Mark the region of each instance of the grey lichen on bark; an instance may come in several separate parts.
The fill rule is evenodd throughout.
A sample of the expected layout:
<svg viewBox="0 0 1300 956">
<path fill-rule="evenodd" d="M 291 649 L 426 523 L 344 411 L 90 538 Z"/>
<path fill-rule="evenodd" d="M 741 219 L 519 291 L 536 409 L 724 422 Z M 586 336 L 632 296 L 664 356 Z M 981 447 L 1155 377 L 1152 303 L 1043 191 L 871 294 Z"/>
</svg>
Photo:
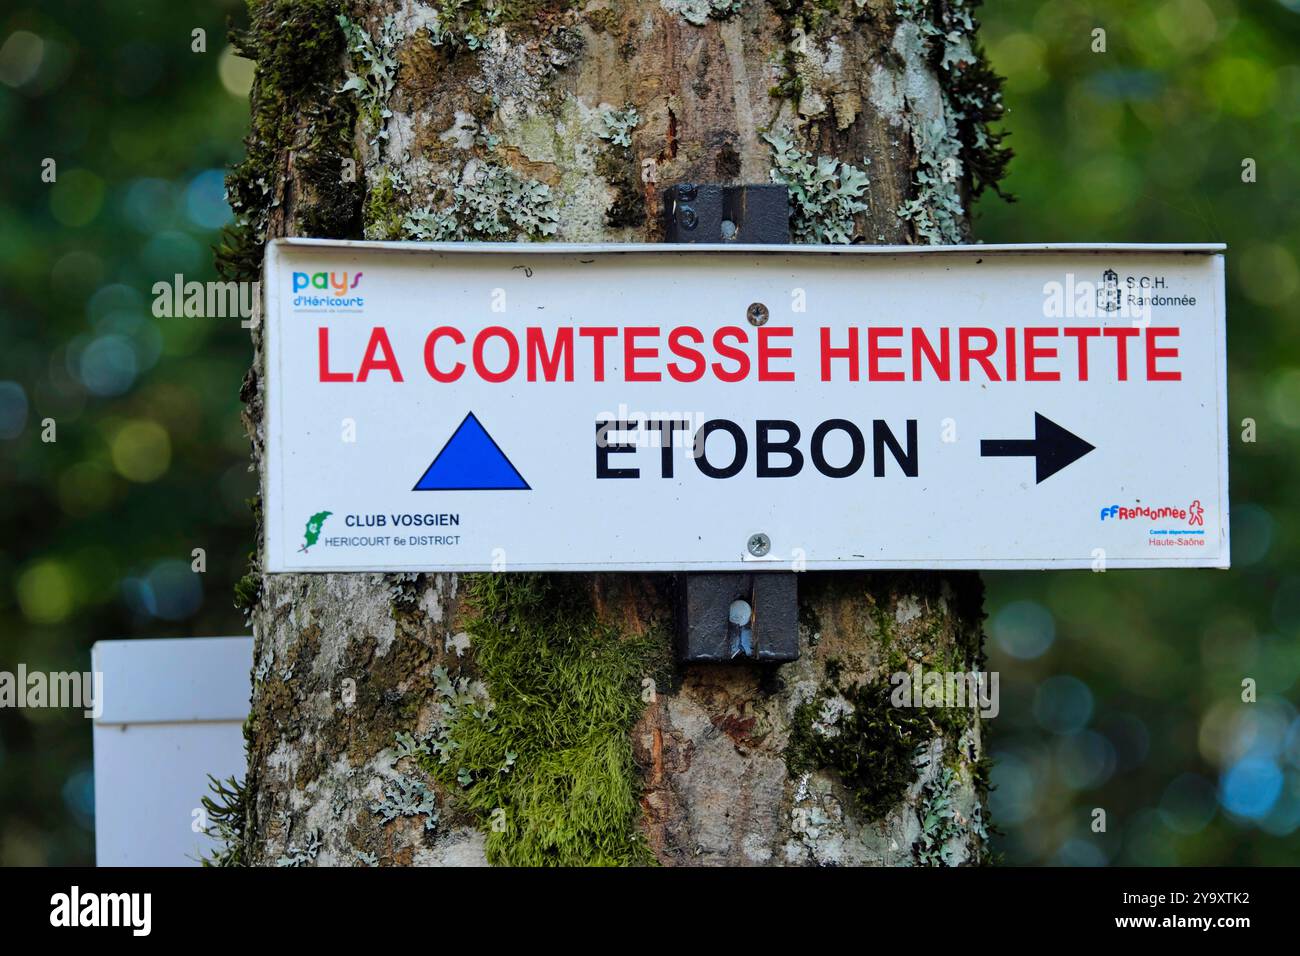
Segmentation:
<svg viewBox="0 0 1300 956">
<path fill-rule="evenodd" d="M 228 272 L 250 278 L 265 239 L 296 234 L 393 239 L 655 241 L 661 238 L 659 195 L 665 185 L 683 181 L 788 182 L 805 234 L 857 242 L 955 241 L 967 237 L 970 196 L 994 182 L 1005 157 L 986 123 L 1001 110 L 960 0 L 800 0 L 686 5 L 664 0 L 422 2 L 418 0 L 250 0 L 254 24 L 240 45 L 258 64 L 248 159 L 231 174 L 238 224 L 221 256 Z M 681 667 L 666 681 L 631 686 L 641 716 L 628 729 L 641 857 L 667 864 L 888 864 L 981 862 L 985 857 L 983 728 L 972 712 L 902 714 L 888 704 L 888 674 L 914 666 L 966 672 L 981 665 L 982 590 L 974 574 L 801 574 L 801 658 L 781 667 L 740 664 Z M 474 644 L 474 582 L 449 574 L 263 574 L 256 556 L 240 592 L 255 633 L 245 850 L 253 864 L 469 864 L 508 859 L 509 827 L 465 798 L 474 773 L 449 781 L 432 756 L 453 749 L 450 699 L 497 701 L 517 690 L 482 682 Z M 646 623 L 665 614 L 665 580 L 589 576 L 568 583 L 586 596 L 594 628 L 667 642 L 667 630 Z M 242 392 L 254 463 L 264 467 L 262 340 L 254 331 L 255 358 Z M 583 862 L 557 850 L 541 862 Z M 605 844 L 590 833 L 573 846 Z M 290 49 L 283 37 L 311 38 Z"/>
</svg>

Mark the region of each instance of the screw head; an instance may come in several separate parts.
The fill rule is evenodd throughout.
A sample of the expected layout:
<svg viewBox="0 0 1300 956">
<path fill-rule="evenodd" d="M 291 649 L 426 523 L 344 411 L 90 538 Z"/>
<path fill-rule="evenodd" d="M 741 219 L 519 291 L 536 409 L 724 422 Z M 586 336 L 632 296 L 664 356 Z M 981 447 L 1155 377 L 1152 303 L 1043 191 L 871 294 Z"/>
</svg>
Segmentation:
<svg viewBox="0 0 1300 956">
<path fill-rule="evenodd" d="M 697 194 L 697 188 L 695 184 L 691 183 L 681 183 L 676 186 L 677 197 L 683 201 L 690 201 L 695 199 Z"/>
<path fill-rule="evenodd" d="M 698 215 L 693 207 L 683 205 L 679 207 L 678 215 L 680 223 L 685 230 L 694 230 L 698 224 Z"/>
<path fill-rule="evenodd" d="M 769 320 L 769 309 L 762 303 L 755 302 L 749 306 L 747 312 L 747 318 L 750 324 L 756 326 L 762 326 Z"/>
<path fill-rule="evenodd" d="M 771 545 L 770 537 L 763 533 L 755 533 L 749 537 L 747 544 L 747 548 L 750 554 L 756 557 L 763 557 L 770 551 Z"/>
<path fill-rule="evenodd" d="M 729 606 L 728 617 L 730 623 L 742 627 L 749 624 L 752 618 L 752 608 L 749 603 L 743 600 L 736 600 Z"/>
</svg>

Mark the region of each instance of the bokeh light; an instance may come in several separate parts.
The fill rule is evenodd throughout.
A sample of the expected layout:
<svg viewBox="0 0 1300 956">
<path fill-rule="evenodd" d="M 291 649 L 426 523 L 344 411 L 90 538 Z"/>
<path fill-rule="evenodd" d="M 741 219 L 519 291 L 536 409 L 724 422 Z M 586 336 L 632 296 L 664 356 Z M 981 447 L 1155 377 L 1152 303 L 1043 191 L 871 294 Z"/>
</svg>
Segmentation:
<svg viewBox="0 0 1300 956">
<path fill-rule="evenodd" d="M 114 466 L 119 474 L 131 481 L 145 483 L 155 481 L 166 473 L 170 464 L 171 454 L 171 443 L 169 434 L 162 426 L 152 421 L 139 420 L 129 422 L 119 427 L 111 439 L 111 455 Z"/>
<path fill-rule="evenodd" d="M 1033 601 L 1016 601 L 1007 605 L 993 615 L 989 629 L 993 639 L 1003 651 L 1018 659 L 1031 659 L 1039 657 L 1051 647 L 1055 637 L 1055 624 L 1051 613 L 1042 605 Z"/>
<path fill-rule="evenodd" d="M 0 439 L 11 439 L 17 437 L 22 431 L 27 421 L 28 405 L 25 389 L 19 383 L 11 381 L 0 381 Z"/>
<path fill-rule="evenodd" d="M 1075 734 L 1082 730 L 1091 719 L 1093 708 L 1093 696 L 1087 685 L 1077 678 L 1070 675 L 1057 675 L 1042 681 L 1037 688 L 1034 699 L 1034 714 L 1040 725 L 1046 730 L 1059 734 Z"/>
</svg>

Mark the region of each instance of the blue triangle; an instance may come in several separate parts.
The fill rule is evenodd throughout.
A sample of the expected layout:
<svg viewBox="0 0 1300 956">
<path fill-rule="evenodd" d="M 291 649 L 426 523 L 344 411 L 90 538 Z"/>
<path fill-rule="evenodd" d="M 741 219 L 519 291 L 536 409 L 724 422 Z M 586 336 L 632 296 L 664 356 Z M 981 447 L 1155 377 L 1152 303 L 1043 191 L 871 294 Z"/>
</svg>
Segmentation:
<svg viewBox="0 0 1300 956">
<path fill-rule="evenodd" d="M 471 411 L 461 423 L 412 490 L 532 490 Z"/>
</svg>

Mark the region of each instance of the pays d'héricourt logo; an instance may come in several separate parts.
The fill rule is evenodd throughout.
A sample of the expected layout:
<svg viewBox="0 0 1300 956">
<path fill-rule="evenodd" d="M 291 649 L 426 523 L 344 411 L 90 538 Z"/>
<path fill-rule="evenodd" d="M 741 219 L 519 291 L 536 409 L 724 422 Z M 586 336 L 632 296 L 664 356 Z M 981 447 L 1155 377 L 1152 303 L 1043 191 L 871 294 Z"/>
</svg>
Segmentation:
<svg viewBox="0 0 1300 956">
<path fill-rule="evenodd" d="M 300 553 L 308 551 L 310 547 L 318 542 L 324 522 L 333 513 L 328 511 L 314 513 L 307 521 L 304 534 L 304 545 L 299 549 Z"/>
</svg>

